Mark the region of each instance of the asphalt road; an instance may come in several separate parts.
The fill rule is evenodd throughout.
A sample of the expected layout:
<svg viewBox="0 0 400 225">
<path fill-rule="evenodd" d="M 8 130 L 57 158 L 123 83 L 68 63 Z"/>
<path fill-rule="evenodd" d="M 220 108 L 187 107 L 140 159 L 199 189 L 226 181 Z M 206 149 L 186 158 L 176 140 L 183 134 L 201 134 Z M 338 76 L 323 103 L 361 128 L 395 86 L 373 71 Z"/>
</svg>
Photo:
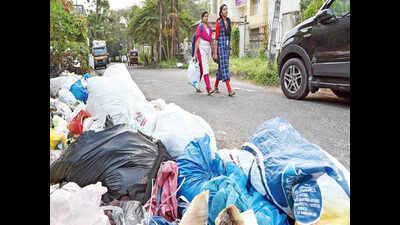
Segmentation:
<svg viewBox="0 0 400 225">
<path fill-rule="evenodd" d="M 203 118 L 210 124 L 216 136 L 217 146 L 220 149 L 226 148 L 231 149 L 240 147 L 259 127 L 266 120 L 278 117 L 285 117 L 301 135 L 310 142 L 317 145 L 338 159 L 346 168 L 350 171 L 350 101 L 336 97 L 329 89 L 322 89 L 314 94 L 310 94 L 302 101 L 286 99 L 279 87 L 266 87 L 254 84 L 231 76 L 231 86 L 237 92 L 233 98 L 228 96 L 225 84 L 220 83 L 220 93 L 209 97 L 204 90 L 202 94 L 195 93 L 194 89 L 187 82 L 185 69 L 145 69 L 136 67 L 128 71 L 148 100 L 162 98 L 168 103 L 173 102 L 186 110 Z M 202 80 L 202 91 L 206 88 Z M 211 83 L 214 84 L 215 78 L 211 78 Z"/>
</svg>

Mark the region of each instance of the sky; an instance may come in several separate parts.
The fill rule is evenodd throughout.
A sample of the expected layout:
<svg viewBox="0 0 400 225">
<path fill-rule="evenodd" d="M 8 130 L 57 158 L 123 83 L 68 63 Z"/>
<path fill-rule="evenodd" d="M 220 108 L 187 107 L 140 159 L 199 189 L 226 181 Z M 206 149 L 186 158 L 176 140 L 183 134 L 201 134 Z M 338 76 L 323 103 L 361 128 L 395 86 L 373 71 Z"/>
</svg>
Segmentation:
<svg viewBox="0 0 400 225">
<path fill-rule="evenodd" d="M 116 10 L 130 7 L 134 5 L 140 5 L 145 0 L 109 0 L 110 8 L 112 10 Z M 72 0 L 75 5 L 76 3 L 80 5 L 83 4 L 86 10 L 87 9 L 89 8 L 89 3 L 88 5 L 87 0 Z"/>
</svg>

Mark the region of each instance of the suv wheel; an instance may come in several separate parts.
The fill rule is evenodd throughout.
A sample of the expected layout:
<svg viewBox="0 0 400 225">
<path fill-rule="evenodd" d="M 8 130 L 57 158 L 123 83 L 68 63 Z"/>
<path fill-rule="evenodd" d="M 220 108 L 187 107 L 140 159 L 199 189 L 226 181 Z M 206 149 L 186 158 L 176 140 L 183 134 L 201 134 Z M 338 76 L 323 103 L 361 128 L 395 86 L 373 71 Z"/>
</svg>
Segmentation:
<svg viewBox="0 0 400 225">
<path fill-rule="evenodd" d="M 286 97 L 290 99 L 302 99 L 308 95 L 309 91 L 307 83 L 308 82 L 307 77 L 308 77 L 306 71 L 305 67 L 303 63 L 300 59 L 296 58 L 291 58 L 284 64 L 280 74 L 280 80 L 281 88 Z"/>
<path fill-rule="evenodd" d="M 332 92 L 337 96 L 341 98 L 350 98 L 350 93 L 346 91 L 340 90 L 331 89 Z"/>
</svg>

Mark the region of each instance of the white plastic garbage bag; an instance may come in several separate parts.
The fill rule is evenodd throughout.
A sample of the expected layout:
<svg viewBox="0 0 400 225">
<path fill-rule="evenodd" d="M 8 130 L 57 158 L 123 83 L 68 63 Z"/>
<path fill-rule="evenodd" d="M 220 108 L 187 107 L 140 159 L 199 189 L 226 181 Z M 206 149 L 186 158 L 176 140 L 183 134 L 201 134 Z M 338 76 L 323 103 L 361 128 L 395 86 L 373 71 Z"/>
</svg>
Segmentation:
<svg viewBox="0 0 400 225">
<path fill-rule="evenodd" d="M 164 145 L 171 156 L 175 159 L 181 155 L 182 155 L 187 144 L 191 141 L 196 138 L 202 137 L 206 134 L 208 134 L 210 138 L 210 147 L 212 156 L 214 159 L 214 155 L 217 150 L 216 142 L 214 133 L 212 129 L 208 123 L 202 118 L 184 110 L 180 107 L 173 103 L 171 103 L 166 105 L 165 109 L 158 113 L 156 125 L 152 137 L 161 140 Z"/>
<path fill-rule="evenodd" d="M 98 132 L 104 130 L 104 128 L 105 124 L 103 124 L 97 119 L 99 118 L 93 117 L 87 117 L 83 122 L 83 132 L 87 131 L 92 130 L 96 132 Z"/>
<path fill-rule="evenodd" d="M 71 108 L 66 104 L 58 99 L 54 99 L 50 98 L 50 104 L 54 106 L 55 108 L 55 113 L 59 114 L 62 117 L 68 122 L 69 122 L 72 120 L 71 116 L 72 112 Z"/>
<path fill-rule="evenodd" d="M 65 88 L 61 88 L 58 93 L 59 99 L 61 101 L 69 105 L 72 105 L 79 104 L 79 102 L 69 90 Z"/>
<path fill-rule="evenodd" d="M 166 103 L 163 99 L 159 98 L 160 99 L 152 100 L 151 102 L 153 105 L 156 111 L 160 111 L 165 109 L 166 105 Z"/>
<path fill-rule="evenodd" d="M 89 96 L 87 102 L 87 110 L 93 117 L 97 117 L 100 123 L 104 124 L 107 115 L 110 115 L 114 124 L 119 124 L 126 123 L 131 128 L 135 129 L 136 123 L 135 119 L 138 106 L 139 103 L 147 101 L 139 88 L 129 76 L 125 73 L 129 73 L 126 68 L 114 67 L 112 66 L 106 69 L 108 76 L 94 77 L 88 80 L 88 90 Z M 108 71 L 117 71 L 112 74 Z"/>
<path fill-rule="evenodd" d="M 83 102 L 79 102 L 79 105 L 75 106 L 75 107 L 72 113 L 71 114 L 71 120 L 78 115 L 81 110 L 86 110 L 86 106 Z M 71 122 L 70 120 L 69 122 Z"/>
<path fill-rule="evenodd" d="M 57 225 L 110 225 L 108 218 L 100 207 L 102 194 L 107 193 L 107 188 L 102 186 L 100 182 L 80 188 L 77 184 L 71 182 L 66 184 L 62 187 L 54 191 L 50 196 L 50 225 Z"/>
<path fill-rule="evenodd" d="M 198 62 L 194 62 L 192 59 L 189 64 L 187 72 L 188 74 L 188 83 L 195 88 L 197 88 L 199 87 L 200 75 L 200 67 Z"/>
<path fill-rule="evenodd" d="M 115 63 L 117 64 L 110 65 L 104 72 L 103 76 L 106 77 L 111 77 L 120 76 L 122 77 L 131 79 L 131 77 L 129 72 L 127 69 L 125 64 L 119 63 Z"/>
<path fill-rule="evenodd" d="M 135 124 L 136 129 L 140 131 L 144 134 L 148 136 L 152 136 L 154 131 L 158 116 L 158 112 L 155 108 L 153 104 L 147 101 L 144 101 L 139 103 L 135 106 L 136 114 L 135 118 L 136 126 Z"/>
<path fill-rule="evenodd" d="M 69 90 L 72 84 L 78 80 L 78 76 L 74 75 L 69 75 L 71 76 L 60 76 L 55 78 L 51 78 L 50 81 L 50 94 L 52 97 L 56 97 L 60 89 L 64 88 L 68 90 Z"/>
</svg>

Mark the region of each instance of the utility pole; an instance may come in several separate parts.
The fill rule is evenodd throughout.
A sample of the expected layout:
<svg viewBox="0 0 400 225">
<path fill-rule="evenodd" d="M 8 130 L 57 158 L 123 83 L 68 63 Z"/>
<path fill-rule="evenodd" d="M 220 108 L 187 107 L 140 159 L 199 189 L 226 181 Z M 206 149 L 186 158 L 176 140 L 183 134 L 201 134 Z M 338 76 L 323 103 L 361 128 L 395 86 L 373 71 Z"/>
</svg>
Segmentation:
<svg viewBox="0 0 400 225">
<path fill-rule="evenodd" d="M 275 59 L 276 53 L 276 35 L 279 24 L 280 8 L 280 0 L 275 0 L 275 5 L 273 21 L 271 34 L 270 47 L 268 57 L 268 65 L 270 68 L 273 64 Z"/>
<path fill-rule="evenodd" d="M 244 18 L 244 22 L 243 22 L 240 24 L 244 25 L 244 34 L 243 38 L 244 37 L 243 51 L 245 54 L 246 50 L 245 45 L 246 44 L 245 40 L 246 42 L 246 25 L 250 23 L 248 22 L 247 21 L 247 15 L 243 15 L 245 16 L 241 16 L 240 18 Z"/>
</svg>

